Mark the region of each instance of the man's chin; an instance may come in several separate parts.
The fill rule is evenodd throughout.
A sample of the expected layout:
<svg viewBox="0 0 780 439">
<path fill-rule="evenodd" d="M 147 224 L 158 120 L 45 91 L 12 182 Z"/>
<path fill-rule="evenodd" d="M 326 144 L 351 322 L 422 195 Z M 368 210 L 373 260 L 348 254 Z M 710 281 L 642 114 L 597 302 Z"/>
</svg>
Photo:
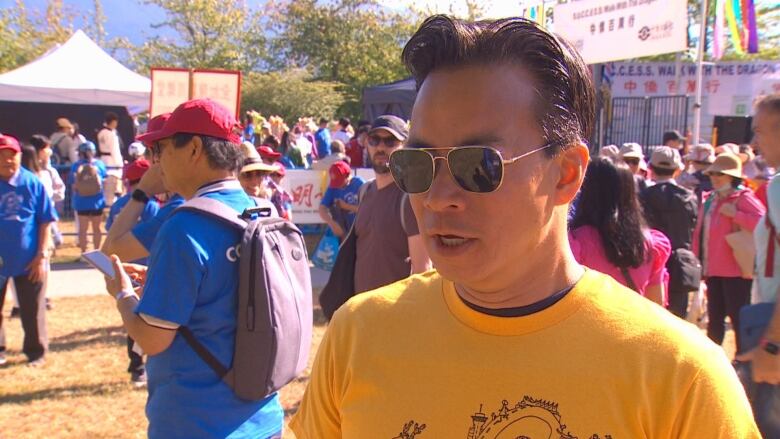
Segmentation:
<svg viewBox="0 0 780 439">
<path fill-rule="evenodd" d="M 390 169 L 388 165 L 387 164 L 383 164 L 379 165 L 380 164 L 374 164 L 373 167 L 375 173 L 378 174 L 386 174 L 390 173 Z"/>
</svg>

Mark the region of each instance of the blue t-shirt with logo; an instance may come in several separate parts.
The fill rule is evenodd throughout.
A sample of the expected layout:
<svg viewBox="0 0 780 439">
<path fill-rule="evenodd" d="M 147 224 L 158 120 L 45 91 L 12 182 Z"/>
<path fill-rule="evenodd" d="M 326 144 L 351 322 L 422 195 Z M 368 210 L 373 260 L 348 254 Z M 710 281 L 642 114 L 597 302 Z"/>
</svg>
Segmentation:
<svg viewBox="0 0 780 439">
<path fill-rule="evenodd" d="M 163 225 L 151 251 L 149 269 L 143 295 L 135 311 L 152 324 L 149 317 L 178 325 L 186 325 L 200 342 L 223 364 L 229 368 L 232 363 L 237 317 L 239 270 L 238 259 L 230 256 L 241 241 L 241 232 L 202 213 L 183 211 L 171 216 Z M 281 431 L 284 417 L 277 393 L 256 403 L 240 400 L 178 333 L 171 345 L 162 353 L 149 357 L 147 364 L 149 396 L 146 411 L 149 422 L 149 438 L 194 438 L 199 437 L 266 438 Z M 240 189 L 223 189 L 203 196 L 219 200 L 239 212 L 256 204 Z"/>
<path fill-rule="evenodd" d="M 174 211 L 178 207 L 185 202 L 185 198 L 175 193 L 158 211 L 156 215 L 146 220 L 143 220 L 134 226 L 131 233 L 150 253 L 154 242 L 163 224 Z"/>
<path fill-rule="evenodd" d="M 88 196 L 81 196 L 74 190 L 72 193 L 72 206 L 75 211 L 94 211 L 104 209 L 105 205 L 104 195 L 102 191 L 94 195 Z M 69 185 L 72 187 L 76 180 L 78 170 L 80 166 L 89 163 L 87 160 L 81 159 L 72 165 L 69 175 Z M 97 159 L 93 159 L 91 163 L 97 168 L 99 177 L 104 181 L 107 176 L 107 171 L 104 163 Z"/>
<path fill-rule="evenodd" d="M 40 226 L 44 226 L 58 219 L 55 209 L 43 185 L 36 175 L 21 167 L 18 172 L 7 181 L 0 179 L 0 277 L 19 276 L 27 273 L 27 267 L 38 252 Z"/>
<path fill-rule="evenodd" d="M 341 199 L 350 204 L 354 205 L 358 205 L 360 188 L 366 182 L 360 177 L 353 177 L 345 187 L 341 188 L 328 188 L 323 196 L 321 200 L 321 204 L 329 208 L 333 207 L 336 200 Z M 352 226 L 356 217 L 356 213 L 347 212 L 346 216 L 348 228 Z"/>
</svg>

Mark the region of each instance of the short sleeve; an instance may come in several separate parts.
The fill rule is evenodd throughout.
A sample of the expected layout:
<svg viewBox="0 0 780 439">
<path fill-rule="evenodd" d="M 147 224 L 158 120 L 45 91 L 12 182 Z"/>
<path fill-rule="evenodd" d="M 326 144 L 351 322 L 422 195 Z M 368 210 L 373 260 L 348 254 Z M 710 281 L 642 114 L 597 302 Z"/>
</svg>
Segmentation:
<svg viewBox="0 0 780 439">
<path fill-rule="evenodd" d="M 113 224 L 115 218 L 119 213 L 122 207 L 119 203 L 115 202 L 109 209 L 109 213 L 107 217 L 105 227 L 106 231 L 109 231 Z"/>
<path fill-rule="evenodd" d="M 142 221 L 146 221 L 150 220 L 156 216 L 159 211 L 159 207 L 158 203 L 154 200 L 149 200 L 146 204 L 142 213 L 140 220 Z"/>
<path fill-rule="evenodd" d="M 671 244 L 668 238 L 661 232 L 652 228 L 649 232 L 649 240 L 651 256 L 651 271 L 647 285 L 652 286 L 664 284 L 667 274 L 666 269 L 666 265 L 671 254 Z"/>
<path fill-rule="evenodd" d="M 104 163 L 101 161 L 97 161 L 97 166 L 99 170 L 102 179 L 107 177 L 107 169 L 105 163 Z"/>
<path fill-rule="evenodd" d="M 147 251 L 151 251 L 152 246 L 162 225 L 164 220 L 161 216 L 161 211 L 156 216 L 146 221 L 141 221 L 132 228 L 131 232 L 136 239 L 142 244 Z"/>
<path fill-rule="evenodd" d="M 153 248 L 149 262 L 149 270 L 142 297 L 135 312 L 156 319 L 181 325 L 185 325 L 189 321 L 197 299 L 198 293 L 205 271 L 207 256 L 205 252 L 183 226 L 169 220 L 160 232 L 160 238 Z M 178 219 L 184 220 L 186 215 L 181 215 Z"/>
<path fill-rule="evenodd" d="M 290 427 L 298 439 L 336 438 L 341 436 L 340 395 L 343 389 L 343 367 L 340 362 L 347 360 L 348 351 L 343 355 L 336 351 L 339 346 L 347 346 L 349 341 L 340 339 L 339 335 L 341 327 L 338 316 L 344 313 L 339 309 L 330 324 L 317 352 L 310 376 L 310 380 L 297 412 L 291 421 Z"/>
<path fill-rule="evenodd" d="M 37 198 L 36 203 L 37 208 L 36 219 L 38 224 L 45 224 L 57 221 L 58 217 L 53 204 L 47 194 L 43 185 L 39 183 L 36 185 L 37 189 L 35 196 Z"/>
<path fill-rule="evenodd" d="M 773 178 L 767 186 L 767 210 L 774 225 L 780 225 L 780 178 Z"/>
<path fill-rule="evenodd" d="M 402 225 L 407 237 L 411 237 L 416 236 L 420 234 L 418 225 L 417 220 L 411 205 L 409 196 L 405 194 L 402 198 L 401 203 L 402 215 L 401 213 Z"/>
<path fill-rule="evenodd" d="M 707 366 L 701 369 L 693 380 L 681 403 L 680 408 L 676 414 L 670 437 L 681 438 L 748 439 L 761 439 L 760 434 L 755 423 L 753 415 L 743 387 L 740 383 L 734 370 L 720 348 L 713 345 L 711 349 L 716 350 L 711 359 L 705 362 Z"/>
<path fill-rule="evenodd" d="M 327 188 L 329 189 L 326 189 L 325 193 L 322 198 L 320 204 L 327 207 L 331 207 L 333 204 L 336 198 L 336 191 L 338 190 L 331 188 Z"/>
</svg>

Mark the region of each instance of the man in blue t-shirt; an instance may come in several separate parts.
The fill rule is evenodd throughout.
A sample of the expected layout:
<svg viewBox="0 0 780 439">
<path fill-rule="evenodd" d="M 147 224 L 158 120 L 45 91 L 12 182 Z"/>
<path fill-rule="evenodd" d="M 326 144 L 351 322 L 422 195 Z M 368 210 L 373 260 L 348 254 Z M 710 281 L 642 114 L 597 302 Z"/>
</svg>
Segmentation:
<svg viewBox="0 0 780 439">
<path fill-rule="evenodd" d="M 318 158 L 323 159 L 331 154 L 331 142 L 332 142 L 330 133 L 328 129 L 328 119 L 322 117 L 319 121 L 319 128 L 315 134 L 315 138 L 317 153 Z"/>
<path fill-rule="evenodd" d="M 150 166 L 149 162 L 143 158 L 127 165 L 124 170 L 124 180 L 128 189 L 128 193 L 117 199 L 111 207 L 109 213 L 106 223 L 106 230 L 110 232 L 115 218 L 130 201 L 132 193 L 136 190 L 141 179 L 145 173 L 149 170 Z M 132 339 L 128 335 L 127 340 L 127 352 L 129 360 L 128 371 L 131 375 L 131 381 L 137 388 L 146 385 L 146 380 L 145 367 L 143 355 L 139 350 Z M 148 199 L 138 220 L 139 224 L 153 220 L 160 208 L 157 199 Z M 144 257 L 132 261 L 135 263 L 146 265 L 148 258 Z"/>
<path fill-rule="evenodd" d="M 196 437 L 265 438 L 281 436 L 283 413 L 277 393 L 258 401 L 240 400 L 232 390 L 187 343 L 177 330 L 184 325 L 223 364 L 230 368 L 232 364 L 237 321 L 239 270 L 235 247 L 241 240 L 241 232 L 207 215 L 190 211 L 176 212 L 164 223 L 152 247 L 148 272 L 135 266 L 122 265 L 114 255 L 115 280 L 107 279 L 107 289 L 116 299 L 118 308 L 127 331 L 149 356 L 147 363 L 149 397 L 146 410 L 150 438 L 191 438 Z M 141 139 L 156 142 L 160 168 L 167 188 L 187 198 L 209 197 L 230 206 L 238 213 L 256 204 L 244 192 L 234 175 L 242 160 L 239 148 L 240 136 L 233 130 L 239 125 L 229 110 L 208 99 L 197 99 L 180 104 L 160 131 L 147 132 Z M 134 271 L 143 286 L 142 299 L 135 294 L 125 268 Z"/>
<path fill-rule="evenodd" d="M 9 278 L 13 278 L 17 293 L 22 324 L 25 333 L 22 350 L 32 367 L 43 364 L 48 345 L 46 330 L 43 283 L 50 239 L 50 223 L 57 221 L 57 215 L 43 185 L 36 175 L 21 167 L 21 149 L 17 139 L 7 135 L 0 135 L 0 364 L 6 364 L 5 351 L 6 347 L 2 313 Z"/>
<path fill-rule="evenodd" d="M 360 189 L 365 182 L 362 178 L 352 175 L 350 166 L 344 161 L 339 161 L 330 166 L 329 170 L 330 184 L 322 198 L 319 208 L 319 215 L 339 239 L 343 239 L 354 222 L 358 208 Z"/>
</svg>

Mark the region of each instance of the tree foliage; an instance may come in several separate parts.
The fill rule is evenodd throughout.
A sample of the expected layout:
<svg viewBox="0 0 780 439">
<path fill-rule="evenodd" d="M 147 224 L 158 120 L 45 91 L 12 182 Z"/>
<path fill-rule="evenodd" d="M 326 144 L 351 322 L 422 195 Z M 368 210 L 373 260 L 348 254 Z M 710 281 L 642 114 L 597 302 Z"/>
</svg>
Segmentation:
<svg viewBox="0 0 780 439">
<path fill-rule="evenodd" d="M 339 90 L 341 84 L 334 82 L 312 80 L 312 74 L 303 69 L 291 69 L 282 71 L 266 73 L 251 73 L 245 76 L 242 85 L 242 104 L 243 110 L 256 110 L 265 115 L 280 115 L 291 127 L 300 116 L 335 117 L 338 108 L 344 104 L 344 96 Z"/>
<path fill-rule="evenodd" d="M 357 117 L 360 113 L 359 101 L 364 87 L 402 79 L 408 74 L 401 62 L 400 53 L 404 43 L 409 39 L 419 24 L 418 18 L 387 10 L 375 0 L 348 0 L 328 1 L 306 0 L 288 0 L 275 3 L 272 19 L 275 36 L 271 42 L 271 64 L 278 68 L 304 67 L 309 69 L 317 79 L 342 83 L 341 90 L 346 94 L 346 102 L 339 112 Z"/>
<path fill-rule="evenodd" d="M 157 6 L 165 10 L 166 18 L 164 22 L 152 25 L 153 29 L 171 29 L 176 38 L 153 37 L 138 47 L 125 40 L 118 41 L 115 46 L 128 52 L 128 62 L 139 71 L 146 72 L 153 66 L 161 66 L 191 68 L 215 68 L 237 70 L 248 72 L 260 67 L 264 58 L 266 41 L 262 24 L 264 15 L 262 10 L 250 8 L 244 1 L 236 0 L 143 0 L 144 4 Z"/>
<path fill-rule="evenodd" d="M 23 0 L 17 0 L 13 6 L 0 10 L 0 26 L 3 30 L 3 36 L 0 40 L 0 72 L 10 70 L 23 65 L 39 57 L 51 48 L 66 41 L 72 34 L 74 30 L 74 22 L 77 16 L 76 12 L 64 6 L 62 0 L 50 0 L 44 11 L 32 11 L 27 9 Z"/>
</svg>

